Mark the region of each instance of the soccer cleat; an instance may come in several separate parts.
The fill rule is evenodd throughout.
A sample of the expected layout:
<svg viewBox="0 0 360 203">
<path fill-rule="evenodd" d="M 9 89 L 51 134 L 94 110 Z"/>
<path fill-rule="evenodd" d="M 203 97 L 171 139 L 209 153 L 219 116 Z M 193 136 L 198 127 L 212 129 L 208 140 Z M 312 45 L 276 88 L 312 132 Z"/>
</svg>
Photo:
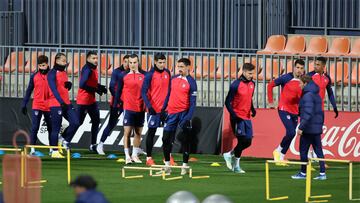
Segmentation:
<svg viewBox="0 0 360 203">
<path fill-rule="evenodd" d="M 68 143 L 66 140 L 64 140 L 62 141 L 62 145 L 65 149 L 66 148 L 67 151 L 70 147 L 69 141 Z"/>
<path fill-rule="evenodd" d="M 299 173 L 290 177 L 293 179 L 306 179 L 306 174 L 301 173 L 300 171 Z"/>
<path fill-rule="evenodd" d="M 274 150 L 273 153 L 274 161 L 280 161 L 280 153 L 276 150 Z"/>
<path fill-rule="evenodd" d="M 105 153 L 103 149 L 103 143 L 99 143 L 96 147 L 96 152 L 100 155 L 105 155 Z"/>
<path fill-rule="evenodd" d="M 51 155 L 51 158 L 66 158 L 58 151 L 53 151 Z"/>
<path fill-rule="evenodd" d="M 132 155 L 131 158 L 133 161 L 133 162 L 138 163 L 142 163 L 142 162 L 137 155 Z"/>
<path fill-rule="evenodd" d="M 242 174 L 245 173 L 247 173 L 243 170 L 238 166 L 237 166 L 233 168 L 233 172 Z"/>
<path fill-rule="evenodd" d="M 186 175 L 187 173 L 187 169 L 186 168 L 182 168 L 181 171 L 181 175 Z"/>
<path fill-rule="evenodd" d="M 149 166 L 156 165 L 153 159 L 151 158 L 146 161 L 146 165 Z"/>
<path fill-rule="evenodd" d="M 223 156 L 226 163 L 227 168 L 231 170 L 233 169 L 232 165 L 233 159 L 232 161 L 232 156 L 227 153 L 224 153 Z"/>
<path fill-rule="evenodd" d="M 326 174 L 321 175 L 320 173 L 320 175 L 312 179 L 317 180 L 327 180 Z"/>
<path fill-rule="evenodd" d="M 173 157 L 171 155 L 170 157 L 170 165 L 173 166 L 177 166 L 177 163 L 175 162 Z M 165 159 L 163 159 L 164 164 L 165 163 Z"/>
<path fill-rule="evenodd" d="M 155 173 L 158 175 L 159 175 L 163 173 L 164 171 L 166 176 L 172 175 L 171 174 L 171 168 L 167 167 L 164 167 L 166 168 L 162 168 L 164 169 Z"/>
<path fill-rule="evenodd" d="M 92 152 L 96 152 L 97 145 L 96 144 L 92 144 L 89 146 L 89 150 Z"/>
<path fill-rule="evenodd" d="M 146 157 L 147 153 L 142 149 L 140 147 L 137 155 L 145 155 Z"/>
<path fill-rule="evenodd" d="M 133 162 L 131 158 L 129 157 L 128 156 L 125 160 L 125 164 L 132 164 Z"/>
</svg>

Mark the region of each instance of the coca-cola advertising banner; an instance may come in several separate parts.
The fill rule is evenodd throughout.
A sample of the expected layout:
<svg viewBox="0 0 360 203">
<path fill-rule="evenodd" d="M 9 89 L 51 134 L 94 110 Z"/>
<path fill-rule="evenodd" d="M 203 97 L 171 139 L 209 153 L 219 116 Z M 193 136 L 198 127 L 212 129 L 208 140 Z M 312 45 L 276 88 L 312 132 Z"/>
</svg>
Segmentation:
<svg viewBox="0 0 360 203">
<path fill-rule="evenodd" d="M 330 111 L 325 111 L 325 121 L 323 129 L 322 140 L 323 150 L 325 158 L 349 160 L 360 162 L 360 112 L 340 112 L 338 118 L 334 118 L 334 112 Z M 256 117 L 252 119 L 254 135 L 252 145 L 244 151 L 243 156 L 259 157 L 268 158 L 272 158 L 272 152 L 280 143 L 285 133 L 285 129 L 278 115 L 278 111 L 275 109 L 257 109 Z M 226 152 L 234 148 L 237 144 L 237 140 L 232 131 L 229 119 L 229 114 L 225 107 L 223 113 L 222 146 L 222 152 Z M 299 135 L 293 140 L 285 158 L 292 159 L 299 159 Z"/>
</svg>

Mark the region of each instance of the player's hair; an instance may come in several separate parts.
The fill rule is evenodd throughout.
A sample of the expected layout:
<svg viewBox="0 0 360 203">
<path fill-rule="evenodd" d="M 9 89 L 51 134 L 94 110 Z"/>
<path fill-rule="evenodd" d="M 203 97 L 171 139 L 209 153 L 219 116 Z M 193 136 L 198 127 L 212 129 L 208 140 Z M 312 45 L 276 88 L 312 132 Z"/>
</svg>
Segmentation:
<svg viewBox="0 0 360 203">
<path fill-rule="evenodd" d="M 154 56 L 154 61 L 162 60 L 166 60 L 166 58 L 164 54 L 160 53 L 156 53 Z"/>
<path fill-rule="evenodd" d="M 255 66 L 253 64 L 249 63 L 244 63 L 242 69 L 244 71 L 251 71 L 255 69 Z"/>
<path fill-rule="evenodd" d="M 130 57 L 128 58 L 137 58 L 139 62 L 139 58 L 137 54 L 132 54 L 128 56 Z"/>
<path fill-rule="evenodd" d="M 300 78 L 300 80 L 304 83 L 308 83 L 312 81 L 312 77 L 308 75 L 302 75 Z"/>
<path fill-rule="evenodd" d="M 124 60 L 129 58 L 129 54 L 126 54 L 123 58 L 122 60 L 124 61 Z"/>
<path fill-rule="evenodd" d="M 97 52 L 95 51 L 89 51 L 86 55 L 86 59 L 90 57 L 92 55 L 97 55 Z"/>
<path fill-rule="evenodd" d="M 190 66 L 191 65 L 191 61 L 187 58 L 181 58 L 176 62 L 180 63 L 184 63 L 185 66 Z"/>
<path fill-rule="evenodd" d="M 319 56 L 321 57 L 316 57 L 316 61 L 318 61 L 322 62 L 323 65 L 325 65 L 327 60 L 325 59 L 327 58 L 323 57 Z"/>
<path fill-rule="evenodd" d="M 67 56 L 63 53 L 57 53 L 55 56 L 55 61 L 62 57 L 62 56 L 66 57 Z"/>
<path fill-rule="evenodd" d="M 305 66 L 305 64 L 304 60 L 300 59 L 296 59 L 294 65 L 296 66 L 298 64 L 304 66 Z"/>
<path fill-rule="evenodd" d="M 48 57 L 44 55 L 39 55 L 37 59 L 37 64 L 41 64 L 44 63 L 48 64 Z"/>
</svg>

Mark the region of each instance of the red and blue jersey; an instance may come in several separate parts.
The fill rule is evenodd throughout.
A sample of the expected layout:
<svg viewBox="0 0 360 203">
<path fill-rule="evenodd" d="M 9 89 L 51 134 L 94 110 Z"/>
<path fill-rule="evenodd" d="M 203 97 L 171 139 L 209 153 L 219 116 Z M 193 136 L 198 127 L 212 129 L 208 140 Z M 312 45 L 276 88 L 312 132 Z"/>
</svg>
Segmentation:
<svg viewBox="0 0 360 203">
<path fill-rule="evenodd" d="M 324 105 L 325 91 L 327 91 L 328 97 L 334 109 L 336 108 L 336 103 L 333 91 L 331 87 L 331 80 L 330 76 L 325 73 L 321 74 L 317 73 L 315 71 L 309 72 L 308 75 L 312 77 L 313 82 L 319 86 L 319 95 L 321 98 L 323 102 L 322 107 L 324 110 Z"/>
<path fill-rule="evenodd" d="M 96 102 L 95 93 L 96 88 L 97 90 L 98 82 L 98 72 L 96 66 L 88 63 L 86 63 L 82 69 L 80 74 L 79 89 L 78 88 L 77 103 L 79 105 L 90 105 Z"/>
<path fill-rule="evenodd" d="M 47 79 L 47 74 L 42 74 L 39 72 L 34 72 L 30 77 L 29 85 L 28 85 L 25 96 L 23 100 L 23 104 L 21 105 L 24 107 L 26 106 L 31 96 L 31 94 L 34 90 L 32 108 L 33 109 L 44 111 L 50 111 L 49 106 L 47 100 L 49 99 L 50 93 L 50 92 Z"/>
<path fill-rule="evenodd" d="M 255 83 L 251 80 L 247 80 L 243 75 L 238 79 L 236 80 L 231 84 L 229 92 L 226 98 L 225 103 L 226 107 L 230 114 L 232 118 L 240 118 L 246 120 L 250 120 L 251 110 L 253 107 L 252 98 L 254 91 L 255 87 Z"/>
<path fill-rule="evenodd" d="M 122 100 L 124 110 L 128 110 L 136 112 L 143 112 L 144 110 L 144 104 L 143 100 L 141 96 L 141 91 L 145 76 L 145 73 L 142 71 L 138 72 L 130 71 L 127 71 L 120 73 L 116 92 L 113 107 L 118 106 Z"/>
<path fill-rule="evenodd" d="M 273 87 L 281 85 L 281 93 L 279 102 L 278 107 L 279 110 L 286 111 L 292 114 L 298 115 L 299 104 L 302 93 L 302 90 L 300 84 L 301 84 L 300 79 L 294 78 L 293 73 L 287 73 L 272 81 L 268 84 L 268 101 L 273 104 Z"/>
<path fill-rule="evenodd" d="M 174 114 L 179 113 L 184 111 L 188 111 L 185 117 L 184 116 L 184 120 L 189 120 L 191 119 L 196 106 L 197 86 L 196 81 L 189 75 L 185 77 L 184 77 L 180 75 L 176 75 L 171 79 L 170 90 L 164 104 L 169 114 Z"/>
<path fill-rule="evenodd" d="M 49 71 L 48 76 L 48 83 L 50 90 L 49 103 L 49 107 L 59 107 L 61 103 L 70 104 L 69 94 L 68 93 L 68 89 L 65 88 L 65 84 L 68 80 L 67 72 L 64 70 L 58 70 L 55 65 L 55 67 Z"/>
<path fill-rule="evenodd" d="M 148 109 L 152 108 L 158 113 L 162 112 L 161 111 L 164 107 L 164 103 L 169 90 L 170 86 L 171 75 L 169 70 L 167 69 L 160 70 L 155 67 L 153 67 L 146 75 L 142 88 L 142 97 L 146 106 Z"/>
<path fill-rule="evenodd" d="M 116 93 L 118 80 L 121 73 L 125 70 L 122 64 L 121 66 L 113 70 L 111 77 L 110 84 L 109 83 L 109 88 L 111 95 L 111 97 L 109 101 L 111 107 L 112 106 L 113 106 L 114 101 L 114 97 Z M 120 104 L 118 104 L 118 107 L 120 107 Z"/>
</svg>

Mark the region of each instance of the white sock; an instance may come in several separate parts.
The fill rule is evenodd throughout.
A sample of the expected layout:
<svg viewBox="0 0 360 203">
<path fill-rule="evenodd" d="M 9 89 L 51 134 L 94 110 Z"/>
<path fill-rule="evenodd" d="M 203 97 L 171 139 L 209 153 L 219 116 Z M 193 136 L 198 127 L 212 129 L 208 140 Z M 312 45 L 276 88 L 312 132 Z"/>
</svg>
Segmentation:
<svg viewBox="0 0 360 203">
<path fill-rule="evenodd" d="M 184 167 L 188 166 L 188 163 L 183 163 L 182 166 L 186 166 Z"/>
<path fill-rule="evenodd" d="M 139 151 L 140 153 L 140 148 L 136 147 L 133 147 L 132 156 L 138 156 Z"/>
<path fill-rule="evenodd" d="M 325 171 L 324 173 L 320 173 L 321 176 L 325 175 Z"/>
<path fill-rule="evenodd" d="M 235 158 L 235 167 L 240 167 L 240 158 Z"/>
<path fill-rule="evenodd" d="M 231 156 L 231 151 L 223 153 L 223 155 L 230 156 Z"/>
<path fill-rule="evenodd" d="M 147 157 L 146 159 L 147 161 L 153 158 L 151 157 Z"/>
<path fill-rule="evenodd" d="M 284 154 L 280 152 L 280 160 L 284 160 L 285 154 Z"/>
<path fill-rule="evenodd" d="M 124 148 L 124 151 L 126 158 L 130 158 L 129 149 L 130 148 Z"/>
<path fill-rule="evenodd" d="M 170 161 L 165 161 L 165 165 L 168 166 L 170 166 Z"/>
<path fill-rule="evenodd" d="M 280 154 L 283 148 L 279 145 L 276 150 L 277 150 Z"/>
<path fill-rule="evenodd" d="M 30 154 L 31 153 L 35 153 L 35 148 L 31 148 Z"/>
<path fill-rule="evenodd" d="M 300 172 L 301 174 L 305 176 L 306 174 L 307 173 Z"/>
<path fill-rule="evenodd" d="M 103 145 L 105 143 L 101 142 L 97 145 Z"/>
</svg>

